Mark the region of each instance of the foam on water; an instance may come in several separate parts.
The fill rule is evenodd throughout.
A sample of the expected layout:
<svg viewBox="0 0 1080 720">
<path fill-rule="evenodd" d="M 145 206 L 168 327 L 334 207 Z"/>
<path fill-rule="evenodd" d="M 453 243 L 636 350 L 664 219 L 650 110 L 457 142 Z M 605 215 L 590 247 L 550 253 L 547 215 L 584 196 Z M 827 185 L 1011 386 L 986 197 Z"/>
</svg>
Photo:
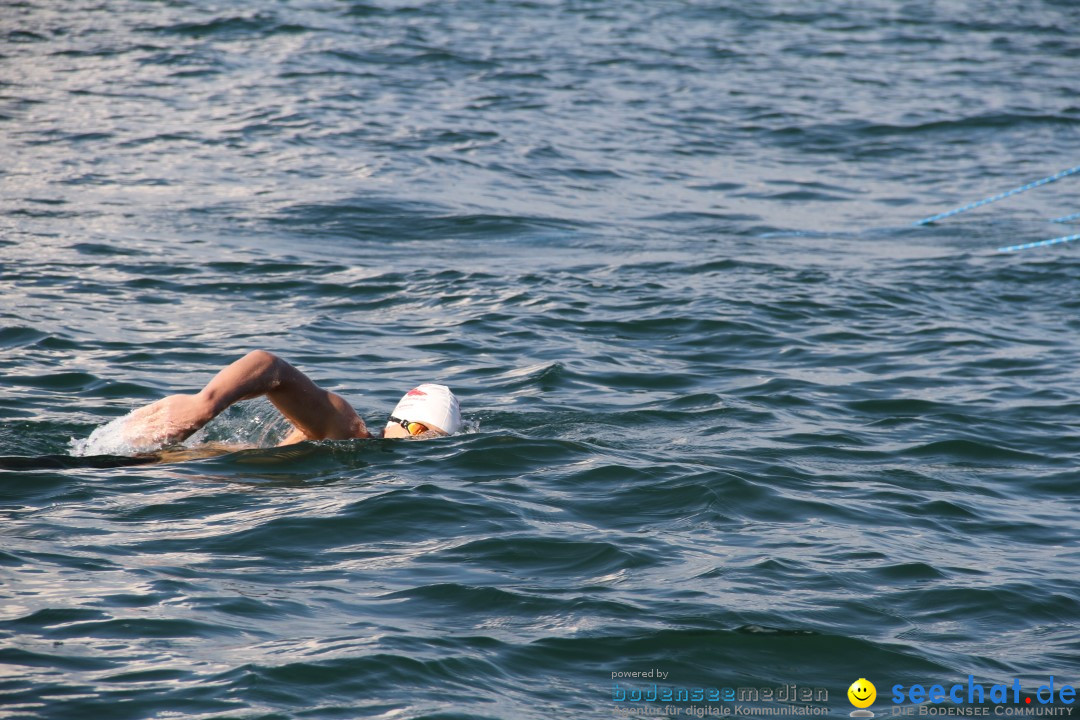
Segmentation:
<svg viewBox="0 0 1080 720">
<path fill-rule="evenodd" d="M 233 446 L 237 448 L 270 447 L 280 442 L 291 428 L 287 420 L 264 398 L 234 405 L 179 445 L 188 448 L 195 448 L 204 445 Z M 132 435 L 127 424 L 139 409 L 135 410 L 96 428 L 85 439 L 71 438 L 69 444 L 71 454 L 75 456 L 114 455 L 135 455 L 153 452 L 166 448 L 171 444 L 160 438 Z"/>
<path fill-rule="evenodd" d="M 160 442 L 149 441 L 132 443 L 126 431 L 127 424 L 135 410 L 126 415 L 115 419 L 93 430 L 87 438 L 83 439 L 71 438 L 69 442 L 72 455 L 77 456 L 110 455 L 132 455 L 154 451 L 162 448 L 164 444 Z"/>
</svg>

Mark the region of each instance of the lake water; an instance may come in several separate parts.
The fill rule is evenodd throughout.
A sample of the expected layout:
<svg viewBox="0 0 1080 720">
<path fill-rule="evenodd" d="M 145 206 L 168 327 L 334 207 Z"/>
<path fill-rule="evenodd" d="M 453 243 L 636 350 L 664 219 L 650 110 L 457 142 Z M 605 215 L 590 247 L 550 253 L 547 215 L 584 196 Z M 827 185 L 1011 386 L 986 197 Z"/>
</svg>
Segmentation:
<svg viewBox="0 0 1080 720">
<path fill-rule="evenodd" d="M 893 685 L 1020 682 L 1019 702 L 995 710 L 1064 709 L 1040 704 L 1038 685 L 1080 683 L 1079 479 L 1080 249 L 1068 243 L 1004 255 L 995 248 L 1080 232 L 1058 218 L 1080 212 L 1080 174 L 926 226 L 914 222 L 1080 164 L 1080 6 L 1070 0 L 761 2 L 535 0 L 442 2 L 33 0 L 0 5 L 0 715 L 23 718 L 609 718 L 666 706 L 634 695 L 652 688 L 820 688 L 828 698 L 667 703 L 681 719 L 706 710 L 802 708 L 848 714 L 847 686 L 860 677 L 876 683 L 878 716 L 893 711 Z M 94 429 L 157 397 L 199 389 L 221 367 L 256 347 L 272 350 L 347 399 L 377 428 L 403 391 L 424 380 L 448 383 L 460 397 L 468 430 L 433 442 L 370 440 L 269 447 L 285 428 L 265 401 L 235 406 L 202 438 L 264 447 L 161 464 L 78 452 Z"/>
</svg>

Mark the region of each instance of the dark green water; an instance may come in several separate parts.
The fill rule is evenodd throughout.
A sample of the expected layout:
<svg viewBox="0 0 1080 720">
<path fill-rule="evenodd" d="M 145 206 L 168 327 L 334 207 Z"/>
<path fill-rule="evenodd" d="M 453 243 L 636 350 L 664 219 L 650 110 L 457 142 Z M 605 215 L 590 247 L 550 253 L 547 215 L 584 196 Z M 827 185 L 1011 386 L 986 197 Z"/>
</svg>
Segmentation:
<svg viewBox="0 0 1080 720">
<path fill-rule="evenodd" d="M 611 675 L 660 669 L 671 687 L 821 687 L 829 699 L 812 705 L 846 716 L 848 685 L 862 676 L 876 683 L 878 717 L 892 713 L 891 686 L 1021 683 L 1019 709 L 1040 708 L 1038 685 L 1080 683 L 1078 275 L 1073 245 L 999 256 L 995 247 L 1077 232 L 1051 219 L 1080 211 L 1076 176 L 924 228 L 911 222 L 1080 164 L 1079 6 L 1071 2 L 441 2 L 37 2 L 0 5 L 0 716 L 24 718 L 608 718 L 663 702 L 617 702 L 619 691 L 655 683 Z M 444 381 L 460 395 L 468 431 L 424 443 L 374 440 L 258 448 L 182 462 L 72 454 L 94 429 L 162 395 L 200 388 L 220 367 L 256 347 L 275 351 L 348 400 L 375 427 L 416 382 Z M 284 428 L 258 400 L 217 419 L 204 439 L 270 445 Z M 692 707 L 789 707 L 766 701 L 677 704 L 682 719 Z"/>
</svg>

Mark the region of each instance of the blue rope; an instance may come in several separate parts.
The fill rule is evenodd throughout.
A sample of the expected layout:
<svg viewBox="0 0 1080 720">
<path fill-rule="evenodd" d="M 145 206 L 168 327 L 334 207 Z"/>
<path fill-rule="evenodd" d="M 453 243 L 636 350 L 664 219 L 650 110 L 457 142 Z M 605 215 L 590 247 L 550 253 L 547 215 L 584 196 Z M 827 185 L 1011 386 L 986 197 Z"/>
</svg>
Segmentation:
<svg viewBox="0 0 1080 720">
<path fill-rule="evenodd" d="M 994 196 L 939 214 L 928 217 L 913 223 L 916 226 L 928 224 L 1005 198 L 1055 181 L 1070 175 L 1080 172 L 1080 165 L 1066 170 Z"/>
<path fill-rule="evenodd" d="M 1080 240 L 1080 234 L 1075 234 L 1034 242 L 998 248 L 998 252 L 1005 253 L 1062 243 L 1078 240 Z"/>
<path fill-rule="evenodd" d="M 1080 213 L 1073 213 L 1075 214 L 1067 215 L 1062 217 L 1056 218 L 1051 220 L 1051 222 L 1060 223 L 1068 223 L 1073 220 L 1080 219 Z"/>
</svg>

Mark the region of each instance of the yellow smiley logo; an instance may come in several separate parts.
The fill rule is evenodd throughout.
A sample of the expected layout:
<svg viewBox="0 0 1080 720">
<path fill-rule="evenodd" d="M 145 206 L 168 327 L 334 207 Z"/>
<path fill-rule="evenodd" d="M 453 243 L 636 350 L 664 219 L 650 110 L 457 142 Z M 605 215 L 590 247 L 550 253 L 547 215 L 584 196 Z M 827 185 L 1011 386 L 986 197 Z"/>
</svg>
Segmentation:
<svg viewBox="0 0 1080 720">
<path fill-rule="evenodd" d="M 848 689 L 848 697 L 853 706 L 857 708 L 866 708 L 872 705 L 876 698 L 876 688 L 871 682 L 864 678 L 859 678 Z"/>
</svg>

